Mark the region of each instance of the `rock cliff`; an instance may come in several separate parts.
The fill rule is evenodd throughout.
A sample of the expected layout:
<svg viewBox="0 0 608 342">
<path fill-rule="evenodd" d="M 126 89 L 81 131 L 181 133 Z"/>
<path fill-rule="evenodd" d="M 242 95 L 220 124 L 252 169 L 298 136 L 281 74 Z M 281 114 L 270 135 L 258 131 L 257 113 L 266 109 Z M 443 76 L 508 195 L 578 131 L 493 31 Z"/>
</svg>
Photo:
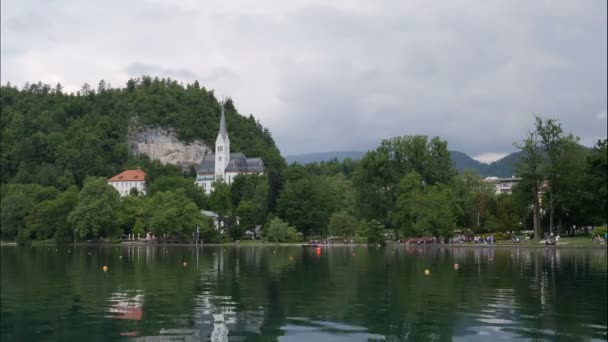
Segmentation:
<svg viewBox="0 0 608 342">
<path fill-rule="evenodd" d="M 153 160 L 158 160 L 164 164 L 171 164 L 179 166 L 185 169 L 191 166 L 198 166 L 206 153 L 211 153 L 214 151 L 201 140 L 196 140 L 188 144 L 181 142 L 173 131 L 160 128 L 144 128 L 135 132 L 131 132 L 128 137 L 128 143 L 131 153 L 135 155 L 146 155 Z"/>
</svg>

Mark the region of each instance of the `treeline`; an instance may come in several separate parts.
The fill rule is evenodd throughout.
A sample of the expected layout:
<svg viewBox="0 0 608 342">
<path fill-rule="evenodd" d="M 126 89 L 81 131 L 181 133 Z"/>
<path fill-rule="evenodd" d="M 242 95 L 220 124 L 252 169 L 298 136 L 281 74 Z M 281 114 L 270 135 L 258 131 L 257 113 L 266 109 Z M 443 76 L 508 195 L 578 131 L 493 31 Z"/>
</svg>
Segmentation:
<svg viewBox="0 0 608 342">
<path fill-rule="evenodd" d="M 195 139 L 214 140 L 219 120 L 219 106 L 212 93 L 196 84 L 183 86 L 174 81 L 145 78 L 129 81 L 125 89 L 112 89 L 101 83 L 96 91 L 86 87 L 76 94 L 64 94 L 60 87 L 31 85 L 21 90 L 8 86 L 2 87 L 1 217 L 0 230 L 3 239 L 67 241 L 150 233 L 165 241 L 192 241 L 197 228 L 205 242 L 219 242 L 242 239 L 247 230 L 256 237 L 278 242 L 330 236 L 352 238 L 380 244 L 388 233 L 391 238 L 427 236 L 448 237 L 459 231 L 469 230 L 475 233 L 500 232 L 534 229 L 537 237 L 551 230 L 565 231 L 573 225 L 597 225 L 605 223 L 607 214 L 607 140 L 600 141 L 592 150 L 579 145 L 576 137 L 566 134 L 555 120 L 537 119 L 534 130 L 520 145 L 521 158 L 515 174 L 522 179 L 511 195 L 496 195 L 494 187 L 472 172 L 456 172 L 445 140 L 423 136 L 407 136 L 388 139 L 358 161 L 346 160 L 286 166 L 268 131 L 253 119 L 239 116 L 229 100 L 227 115 L 233 149 L 251 156 L 261 155 L 268 168 L 264 176 L 237 176 L 231 186 L 219 182 L 209 196 L 194 184 L 194 172 L 129 155 L 126 145 L 127 129 L 134 119 L 140 124 L 173 128 L 183 140 Z M 122 170 L 139 167 L 146 171 L 147 193 L 122 198 L 105 180 Z M 218 213 L 221 229 L 214 229 L 212 220 L 202 214 L 203 209 Z"/>
</svg>

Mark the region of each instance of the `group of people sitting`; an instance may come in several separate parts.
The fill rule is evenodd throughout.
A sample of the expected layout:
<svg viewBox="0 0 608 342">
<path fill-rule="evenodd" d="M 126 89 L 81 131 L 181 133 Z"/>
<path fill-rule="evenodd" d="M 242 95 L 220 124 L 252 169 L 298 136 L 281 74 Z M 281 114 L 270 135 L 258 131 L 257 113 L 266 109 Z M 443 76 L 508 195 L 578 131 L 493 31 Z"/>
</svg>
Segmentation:
<svg viewBox="0 0 608 342">
<path fill-rule="evenodd" d="M 401 239 L 399 240 L 399 244 L 439 244 L 443 243 L 443 239 L 436 237 L 419 237 L 417 238 L 413 238 Z"/>
</svg>

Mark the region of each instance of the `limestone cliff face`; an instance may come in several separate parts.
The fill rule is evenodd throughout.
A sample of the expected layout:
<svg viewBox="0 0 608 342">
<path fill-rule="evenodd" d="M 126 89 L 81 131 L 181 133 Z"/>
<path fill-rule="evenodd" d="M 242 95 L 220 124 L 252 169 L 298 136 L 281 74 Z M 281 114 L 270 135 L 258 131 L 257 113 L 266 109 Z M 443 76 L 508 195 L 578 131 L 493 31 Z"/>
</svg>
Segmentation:
<svg viewBox="0 0 608 342">
<path fill-rule="evenodd" d="M 153 160 L 158 160 L 164 164 L 171 164 L 179 166 L 185 169 L 191 166 L 198 166 L 206 153 L 211 153 L 214 151 L 202 141 L 196 140 L 189 144 L 185 144 L 179 140 L 174 132 L 160 128 L 145 128 L 129 134 L 128 141 L 130 152 L 136 155 L 142 154 L 146 155 Z"/>
</svg>

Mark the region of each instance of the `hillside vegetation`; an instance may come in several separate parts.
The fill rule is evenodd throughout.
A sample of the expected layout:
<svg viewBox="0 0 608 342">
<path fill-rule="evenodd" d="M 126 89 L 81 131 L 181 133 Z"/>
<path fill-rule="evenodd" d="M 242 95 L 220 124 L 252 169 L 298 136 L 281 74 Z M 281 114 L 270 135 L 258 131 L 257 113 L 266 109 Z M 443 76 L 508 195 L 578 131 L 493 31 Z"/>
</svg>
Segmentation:
<svg viewBox="0 0 608 342">
<path fill-rule="evenodd" d="M 0 102 L 2 112 L 1 123 L 0 183 L 31 183 L 56 186 L 62 190 L 73 184 L 81 186 L 86 176 L 110 177 L 133 163 L 133 157 L 128 154 L 127 137 L 130 128 L 147 127 L 160 127 L 173 129 L 184 143 L 200 138 L 213 147 L 219 126 L 220 106 L 213 92 L 202 87 L 198 83 L 183 85 L 173 80 L 144 77 L 129 80 L 124 88 L 109 88 L 101 81 L 96 90 L 85 84 L 78 93 L 65 93 L 60 85 L 53 87 L 40 83 L 27 85 L 20 89 L 7 85 L 1 87 Z M 230 131 L 231 149 L 252 156 L 261 156 L 270 168 L 280 168 L 284 163 L 268 129 L 264 128 L 252 115 L 246 117 L 239 114 L 230 98 L 226 104 L 226 120 Z"/>
</svg>

